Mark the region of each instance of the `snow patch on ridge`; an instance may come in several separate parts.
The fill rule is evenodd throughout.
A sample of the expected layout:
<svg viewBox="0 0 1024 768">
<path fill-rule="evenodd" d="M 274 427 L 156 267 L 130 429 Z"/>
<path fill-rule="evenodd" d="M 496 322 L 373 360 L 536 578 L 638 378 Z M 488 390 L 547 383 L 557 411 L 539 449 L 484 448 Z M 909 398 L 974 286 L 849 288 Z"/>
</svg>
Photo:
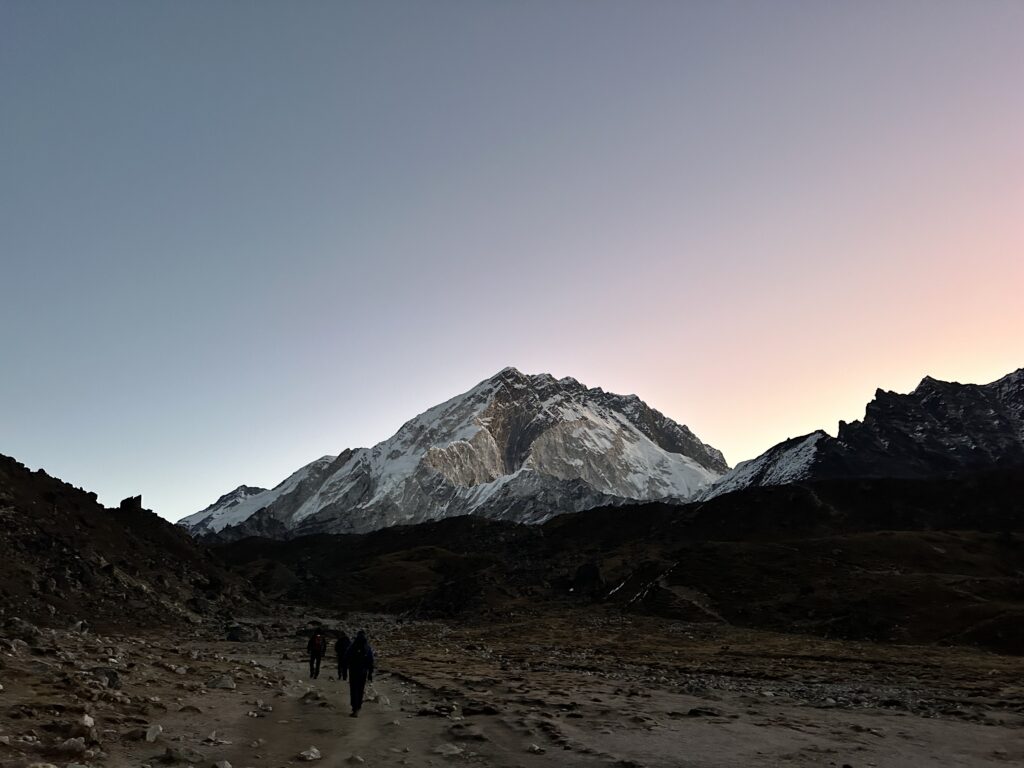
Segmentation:
<svg viewBox="0 0 1024 768">
<path fill-rule="evenodd" d="M 703 494 L 702 499 L 708 499 L 727 493 L 756 485 L 761 486 L 785 485 L 808 477 L 818 450 L 818 444 L 821 439 L 829 437 L 823 431 L 817 431 L 806 436 L 790 440 L 775 446 L 756 458 L 740 463 Z"/>
<path fill-rule="evenodd" d="M 217 503 L 204 510 L 179 520 L 178 524 L 191 528 L 195 526 L 211 532 L 219 532 L 225 528 L 243 522 L 278 498 L 294 491 L 303 480 L 307 479 L 313 470 L 325 467 L 335 460 L 336 456 L 324 456 L 304 466 L 273 488 L 249 495 L 238 495 L 236 503 L 216 509 Z"/>
</svg>

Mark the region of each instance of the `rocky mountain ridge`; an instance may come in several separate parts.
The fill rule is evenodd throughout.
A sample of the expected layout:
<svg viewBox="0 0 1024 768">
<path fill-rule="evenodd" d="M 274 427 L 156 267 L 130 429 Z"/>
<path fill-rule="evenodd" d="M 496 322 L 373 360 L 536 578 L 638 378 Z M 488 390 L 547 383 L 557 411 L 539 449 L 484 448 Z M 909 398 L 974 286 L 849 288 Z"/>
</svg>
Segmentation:
<svg viewBox="0 0 1024 768">
<path fill-rule="evenodd" d="M 706 499 L 749 487 L 779 485 L 802 481 L 838 478 L 925 478 L 951 473 L 1024 465 L 1024 369 L 1020 369 L 986 385 L 945 382 L 927 377 L 908 395 L 878 389 L 873 400 L 867 404 L 864 420 L 840 423 L 836 438 L 819 430 L 778 444 L 753 460 L 742 462 L 701 494 Z"/>
</svg>

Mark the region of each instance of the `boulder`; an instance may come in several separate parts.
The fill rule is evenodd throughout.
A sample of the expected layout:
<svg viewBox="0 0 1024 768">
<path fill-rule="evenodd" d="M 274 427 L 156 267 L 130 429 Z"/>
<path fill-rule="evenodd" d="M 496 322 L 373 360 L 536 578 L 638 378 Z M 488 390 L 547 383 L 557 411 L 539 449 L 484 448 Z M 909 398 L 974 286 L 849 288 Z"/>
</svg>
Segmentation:
<svg viewBox="0 0 1024 768">
<path fill-rule="evenodd" d="M 119 509 L 122 511 L 133 512 L 140 512 L 143 510 L 142 501 L 142 495 L 132 497 L 128 497 L 122 500 L 119 505 Z"/>
<path fill-rule="evenodd" d="M 5 634 L 12 638 L 21 640 L 31 645 L 37 644 L 42 639 L 43 633 L 39 628 L 29 622 L 18 617 L 12 617 L 4 623 Z"/>
</svg>

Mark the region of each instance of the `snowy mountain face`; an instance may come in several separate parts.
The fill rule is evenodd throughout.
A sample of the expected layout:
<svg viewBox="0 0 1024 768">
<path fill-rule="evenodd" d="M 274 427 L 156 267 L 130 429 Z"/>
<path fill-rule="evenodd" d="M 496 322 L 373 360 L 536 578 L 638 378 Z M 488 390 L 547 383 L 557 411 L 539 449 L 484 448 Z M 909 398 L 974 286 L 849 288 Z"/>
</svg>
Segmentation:
<svg viewBox="0 0 1024 768">
<path fill-rule="evenodd" d="M 913 392 L 904 395 L 878 390 L 866 409 L 865 419 L 847 424 L 841 421 L 836 439 L 821 431 L 780 443 L 755 459 L 741 463 L 701 494 L 705 499 L 750 486 L 779 485 L 804 480 L 852 477 L 921 478 L 955 472 L 1024 464 L 1024 368 L 986 385 L 968 385 L 925 378 Z"/>
<path fill-rule="evenodd" d="M 549 375 L 525 375 L 510 367 L 467 392 L 429 410 L 403 425 L 393 437 L 371 448 L 347 450 L 335 457 L 326 456 L 302 468 L 272 490 L 241 487 L 202 511 L 179 522 L 196 535 L 215 535 L 226 538 L 257 534 L 281 537 L 315 532 L 350 533 L 470 513 L 535 524 L 557 514 L 628 501 L 689 499 L 729 470 L 721 453 L 702 442 L 688 429 L 647 406 L 635 396 L 621 396 L 586 387 L 570 377 L 557 380 Z"/>
<path fill-rule="evenodd" d="M 709 498 L 753 486 L 766 486 L 783 485 L 809 478 L 814 465 L 819 443 L 831 439 L 826 433 L 818 431 L 808 435 L 787 440 L 773 447 L 753 460 L 742 462 L 701 494 L 703 498 Z"/>
</svg>

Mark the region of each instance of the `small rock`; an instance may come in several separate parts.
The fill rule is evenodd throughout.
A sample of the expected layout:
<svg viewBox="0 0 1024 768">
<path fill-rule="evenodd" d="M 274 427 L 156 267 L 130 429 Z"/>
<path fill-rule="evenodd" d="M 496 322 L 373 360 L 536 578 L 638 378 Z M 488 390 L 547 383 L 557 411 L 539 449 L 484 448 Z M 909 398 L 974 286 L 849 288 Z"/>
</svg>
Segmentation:
<svg viewBox="0 0 1024 768">
<path fill-rule="evenodd" d="M 97 667 L 92 669 L 92 673 L 105 687 L 116 690 L 121 688 L 121 683 L 119 674 L 117 670 L 109 667 Z"/>
<path fill-rule="evenodd" d="M 687 717 L 720 716 L 722 712 L 710 707 L 696 707 L 690 709 L 687 713 Z"/>
<path fill-rule="evenodd" d="M 233 768 L 230 762 L 226 760 L 222 760 L 213 764 L 213 768 Z"/>
<path fill-rule="evenodd" d="M 547 751 L 543 748 L 536 744 L 531 744 L 527 749 L 528 752 L 532 754 L 543 754 Z"/>
<path fill-rule="evenodd" d="M 163 755 L 160 759 L 161 762 L 167 764 L 184 763 L 197 764 L 203 760 L 203 756 L 196 750 L 186 747 L 168 747 Z"/>
<path fill-rule="evenodd" d="M 450 757 L 458 755 L 464 752 L 462 748 L 450 743 L 446 743 L 438 746 L 432 750 L 434 754 Z"/>
<path fill-rule="evenodd" d="M 84 754 L 87 748 L 83 736 L 69 739 L 62 743 L 59 749 L 61 752 L 71 754 Z"/>
<path fill-rule="evenodd" d="M 456 740 L 473 741 L 488 741 L 487 737 L 479 726 L 472 724 L 456 723 L 449 727 L 448 731 L 451 737 Z"/>
<path fill-rule="evenodd" d="M 152 724 L 147 730 L 145 736 L 145 741 L 148 743 L 154 743 L 160 736 L 163 732 L 162 726 L 158 724 Z"/>
<path fill-rule="evenodd" d="M 301 760 L 309 762 L 319 760 L 322 756 L 319 750 L 315 746 L 311 746 L 308 750 L 301 752 L 298 757 Z"/>
<path fill-rule="evenodd" d="M 346 763 L 355 765 L 358 764 L 364 764 L 365 760 L 361 756 L 353 754 L 346 759 Z"/>
<path fill-rule="evenodd" d="M 228 675 L 224 675 L 211 679 L 207 684 L 207 688 L 232 690 L 236 689 L 237 686 L 232 676 Z"/>
</svg>

